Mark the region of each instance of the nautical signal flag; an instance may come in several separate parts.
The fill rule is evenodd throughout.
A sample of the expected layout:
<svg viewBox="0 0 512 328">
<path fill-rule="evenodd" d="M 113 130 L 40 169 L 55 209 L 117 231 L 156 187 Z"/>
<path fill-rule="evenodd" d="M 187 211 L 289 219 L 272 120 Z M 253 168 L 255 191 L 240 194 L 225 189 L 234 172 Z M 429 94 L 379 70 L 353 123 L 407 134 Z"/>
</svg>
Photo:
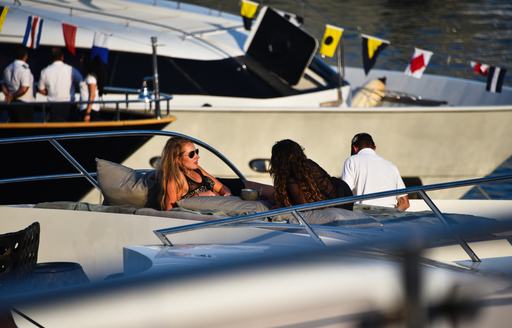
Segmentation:
<svg viewBox="0 0 512 328">
<path fill-rule="evenodd" d="M 405 74 L 420 79 L 427 66 L 433 53 L 433 52 L 417 48 L 415 48 L 413 56 L 410 62 L 405 71 Z"/>
<path fill-rule="evenodd" d="M 470 64 L 475 74 L 486 76 L 488 75 L 489 68 L 490 66 L 479 62 L 471 61 Z"/>
<path fill-rule="evenodd" d="M 43 24 L 43 19 L 37 16 L 28 16 L 27 23 L 24 36 L 22 43 L 25 47 L 34 49 L 38 47 L 39 45 L 42 32 Z"/>
<path fill-rule="evenodd" d="M 326 24 L 324 33 L 321 44 L 320 50 L 320 54 L 323 56 L 333 57 L 336 49 L 342 36 L 344 29 L 333 25 Z"/>
<path fill-rule="evenodd" d="M 240 13 L 243 18 L 244 27 L 247 31 L 251 29 L 252 21 L 256 13 L 258 7 L 258 3 L 252 1 L 246 0 L 242 0 L 241 3 L 241 9 Z"/>
<path fill-rule="evenodd" d="M 389 41 L 381 39 L 375 37 L 362 34 L 361 36 L 362 40 L 362 47 L 363 65 L 366 76 L 368 73 L 375 64 L 376 60 L 378 56 L 390 43 Z"/>
<path fill-rule="evenodd" d="M 498 67 L 491 66 L 489 69 L 488 74 L 486 90 L 495 93 L 499 93 L 502 91 L 502 87 L 503 85 L 506 72 L 506 69 Z"/>
<path fill-rule="evenodd" d="M 99 57 L 101 61 L 105 64 L 109 63 L 108 62 L 108 57 L 109 51 L 108 47 L 109 35 L 106 34 L 101 32 L 95 32 L 94 36 L 93 43 L 90 55 L 91 59 L 96 58 L 94 57 Z"/>
<path fill-rule="evenodd" d="M 62 23 L 62 27 L 65 44 L 68 51 L 74 56 L 76 55 L 75 43 L 77 27 L 66 23 Z"/>
<path fill-rule="evenodd" d="M 2 30 L 2 28 L 6 18 L 8 12 L 10 7 L 0 6 L 0 33 Z"/>
</svg>

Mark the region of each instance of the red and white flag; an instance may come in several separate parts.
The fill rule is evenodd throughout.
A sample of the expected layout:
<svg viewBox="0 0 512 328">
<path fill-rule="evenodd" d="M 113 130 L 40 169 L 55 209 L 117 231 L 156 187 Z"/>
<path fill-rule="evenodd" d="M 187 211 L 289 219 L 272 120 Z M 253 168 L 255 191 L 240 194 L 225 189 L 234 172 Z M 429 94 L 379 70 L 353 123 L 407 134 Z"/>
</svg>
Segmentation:
<svg viewBox="0 0 512 328">
<path fill-rule="evenodd" d="M 489 71 L 490 66 L 479 62 L 471 61 L 470 64 L 472 68 L 475 73 L 480 75 L 487 76 Z"/>
<path fill-rule="evenodd" d="M 427 66 L 433 53 L 433 52 L 417 48 L 416 47 L 413 56 L 410 62 L 405 71 L 405 74 L 420 79 Z"/>
<path fill-rule="evenodd" d="M 75 44 L 77 27 L 73 25 L 65 23 L 62 23 L 62 27 L 65 44 L 68 51 L 69 51 L 74 57 L 76 53 Z"/>
</svg>

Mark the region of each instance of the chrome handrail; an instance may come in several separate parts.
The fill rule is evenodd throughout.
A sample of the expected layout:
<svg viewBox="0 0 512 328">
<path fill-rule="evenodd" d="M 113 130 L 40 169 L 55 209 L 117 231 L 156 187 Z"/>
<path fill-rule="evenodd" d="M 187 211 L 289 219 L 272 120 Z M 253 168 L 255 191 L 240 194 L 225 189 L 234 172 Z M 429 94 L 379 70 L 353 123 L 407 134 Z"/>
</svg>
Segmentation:
<svg viewBox="0 0 512 328">
<path fill-rule="evenodd" d="M 36 107 L 41 107 L 43 114 L 43 119 L 46 120 L 46 107 L 57 104 L 66 104 L 73 105 L 77 106 L 90 103 L 94 104 L 107 105 L 111 104 L 115 105 L 115 109 L 117 113 L 117 120 L 120 120 L 120 113 L 121 109 L 128 109 L 130 103 L 146 103 L 145 99 L 129 99 L 128 95 L 132 94 L 132 90 L 127 90 L 123 88 L 117 88 L 117 93 L 124 93 L 126 99 L 120 100 L 105 100 L 83 101 L 44 101 L 22 102 L 24 103 L 16 102 L 7 104 L 5 103 L 0 103 L 2 105 L 1 108 L 5 110 L 9 108 L 9 107 L 26 106 L 28 105 Z M 168 115 L 170 112 L 170 102 L 173 98 L 171 95 L 161 94 L 159 98 L 155 99 L 154 97 L 148 99 L 147 101 L 149 104 L 149 110 L 152 110 L 153 106 L 152 104 L 158 102 L 166 102 L 166 110 Z M 120 104 L 124 104 L 126 106 L 124 108 L 120 108 Z"/>
<path fill-rule="evenodd" d="M 232 162 L 221 153 L 207 143 L 193 137 L 176 132 L 170 131 L 144 130 L 127 130 L 125 131 L 111 131 L 97 132 L 75 133 L 34 136 L 13 137 L 0 139 L 0 145 L 9 144 L 44 142 L 48 142 L 59 151 L 59 153 L 79 171 L 79 174 L 58 174 L 41 176 L 6 178 L 0 178 L 0 184 L 15 183 L 31 181 L 36 181 L 66 178 L 85 177 L 95 188 L 99 188 L 95 177 L 95 173 L 87 172 L 78 162 L 58 141 L 61 140 L 116 137 L 137 136 L 147 136 L 182 137 L 190 140 L 194 143 L 204 148 L 216 156 L 226 164 L 242 181 L 246 181 L 245 177 Z"/>
<path fill-rule="evenodd" d="M 467 186 L 489 182 L 512 179 L 512 175 L 502 175 L 496 176 L 434 184 L 423 186 L 417 186 L 362 195 L 339 198 L 281 208 L 252 214 L 235 216 L 221 219 L 169 228 L 154 230 L 155 235 L 166 245 L 171 246 L 173 245 L 166 235 L 178 233 L 239 223 L 268 218 L 286 214 L 293 214 L 296 218 L 296 213 L 304 211 L 320 209 L 365 200 L 404 194 L 418 193 L 439 219 L 450 231 L 451 229 L 449 222 L 435 205 L 431 199 L 427 196 L 426 191 L 430 191 Z M 466 252 L 473 262 L 479 262 L 480 260 L 466 242 L 453 231 L 451 231 L 459 241 L 459 243 Z M 306 229 L 310 235 L 315 241 L 320 238 L 308 224 Z"/>
</svg>

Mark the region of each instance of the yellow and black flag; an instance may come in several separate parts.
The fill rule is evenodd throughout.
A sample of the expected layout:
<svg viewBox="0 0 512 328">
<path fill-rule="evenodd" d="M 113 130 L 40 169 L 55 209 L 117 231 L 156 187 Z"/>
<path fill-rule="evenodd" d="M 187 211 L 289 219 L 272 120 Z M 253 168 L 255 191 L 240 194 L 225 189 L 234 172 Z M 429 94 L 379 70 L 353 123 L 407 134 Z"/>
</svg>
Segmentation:
<svg viewBox="0 0 512 328">
<path fill-rule="evenodd" d="M 376 61 L 377 57 L 390 43 L 389 41 L 370 36 L 362 34 L 362 49 L 363 63 L 365 74 L 367 75 L 374 65 Z"/>
<path fill-rule="evenodd" d="M 0 6 L 0 33 L 2 30 L 2 28 L 6 18 L 7 14 L 9 10 L 9 7 Z"/>
<path fill-rule="evenodd" d="M 252 21 L 256 13 L 258 7 L 258 3 L 252 1 L 246 0 L 242 0 L 241 3 L 241 9 L 240 13 L 243 18 L 244 27 L 246 30 L 250 30 L 252 23 Z"/>
<path fill-rule="evenodd" d="M 334 53 L 342 36 L 344 29 L 333 25 L 326 24 L 324 33 L 321 44 L 320 53 L 323 56 L 333 57 Z"/>
</svg>

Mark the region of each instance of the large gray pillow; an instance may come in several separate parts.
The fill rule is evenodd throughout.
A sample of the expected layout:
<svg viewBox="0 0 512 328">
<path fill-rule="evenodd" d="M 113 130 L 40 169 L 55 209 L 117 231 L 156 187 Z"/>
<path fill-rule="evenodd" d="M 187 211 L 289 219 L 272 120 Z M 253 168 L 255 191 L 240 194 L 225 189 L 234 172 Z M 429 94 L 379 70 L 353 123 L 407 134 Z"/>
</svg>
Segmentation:
<svg viewBox="0 0 512 328">
<path fill-rule="evenodd" d="M 224 216 L 231 216 L 256 213 L 261 212 L 268 211 L 269 209 L 262 201 L 246 201 L 234 196 L 197 196 L 195 197 L 187 198 L 179 200 L 177 203 L 180 208 L 196 211 L 203 213 L 209 213 Z"/>
<path fill-rule="evenodd" d="M 155 170 L 135 170 L 120 164 L 96 158 L 97 170 L 97 177 L 99 185 L 105 199 L 104 205 L 127 205 L 140 208 L 147 207 L 159 209 L 158 195 L 160 187 Z"/>
</svg>

